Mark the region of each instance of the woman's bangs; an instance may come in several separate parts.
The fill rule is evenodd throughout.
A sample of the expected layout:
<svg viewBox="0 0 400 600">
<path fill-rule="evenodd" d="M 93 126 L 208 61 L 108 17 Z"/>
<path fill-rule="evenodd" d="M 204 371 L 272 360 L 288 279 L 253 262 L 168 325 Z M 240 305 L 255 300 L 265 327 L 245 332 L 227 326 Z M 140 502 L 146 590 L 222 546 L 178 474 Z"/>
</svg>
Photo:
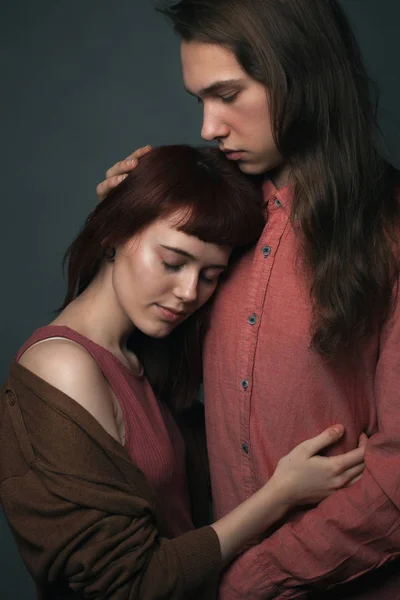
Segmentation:
<svg viewBox="0 0 400 600">
<path fill-rule="evenodd" d="M 196 195 L 182 213 L 182 217 L 177 220 L 176 227 L 182 232 L 194 236 L 207 243 L 212 243 L 223 246 L 244 246 L 256 242 L 262 230 L 263 221 L 259 206 L 245 205 L 244 201 L 240 202 L 225 193 L 220 195 L 210 191 L 210 193 Z"/>
</svg>

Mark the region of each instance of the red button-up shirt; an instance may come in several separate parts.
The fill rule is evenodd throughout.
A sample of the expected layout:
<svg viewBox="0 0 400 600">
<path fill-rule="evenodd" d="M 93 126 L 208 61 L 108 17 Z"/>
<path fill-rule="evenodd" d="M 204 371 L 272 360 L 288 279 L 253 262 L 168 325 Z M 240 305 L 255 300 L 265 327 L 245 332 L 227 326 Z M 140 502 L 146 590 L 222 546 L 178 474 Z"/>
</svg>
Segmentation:
<svg viewBox="0 0 400 600">
<path fill-rule="evenodd" d="M 300 598 L 312 591 L 325 590 L 364 575 L 359 583 L 337 588 L 333 598 L 362 598 L 392 600 L 400 598 L 400 561 L 396 561 L 398 574 L 391 568 L 377 568 L 400 556 L 400 305 L 381 330 L 363 344 L 356 364 L 347 369 L 335 369 L 310 348 L 311 307 L 308 281 L 302 268 L 299 232 L 290 220 L 293 187 L 289 186 L 279 191 L 268 181 L 265 188 L 267 222 L 257 247 L 243 257 L 220 288 L 215 301 L 211 327 L 206 339 L 204 355 L 204 385 L 209 453 L 215 513 L 216 518 L 223 516 L 261 487 L 272 474 L 279 459 L 304 439 L 314 436 L 330 425 L 341 422 L 347 429 L 343 440 L 329 451 L 333 455 L 356 447 L 362 431 L 370 436 L 365 455 L 366 469 L 360 481 L 350 488 L 344 489 L 307 511 L 298 511 L 281 527 L 239 557 L 223 578 L 220 593 L 222 600 L 284 598 Z M 367 573 L 372 571 L 379 588 L 375 589 Z"/>
</svg>

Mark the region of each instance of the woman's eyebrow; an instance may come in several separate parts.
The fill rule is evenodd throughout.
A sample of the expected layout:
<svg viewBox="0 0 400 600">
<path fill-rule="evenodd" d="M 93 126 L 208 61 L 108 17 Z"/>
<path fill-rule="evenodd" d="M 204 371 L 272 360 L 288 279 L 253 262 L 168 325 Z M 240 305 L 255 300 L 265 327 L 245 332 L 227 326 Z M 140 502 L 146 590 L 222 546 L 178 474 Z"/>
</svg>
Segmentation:
<svg viewBox="0 0 400 600">
<path fill-rule="evenodd" d="M 184 250 L 180 248 L 168 246 L 166 245 L 160 244 L 160 246 L 166 249 L 171 251 L 176 252 L 176 253 L 191 259 L 193 260 L 197 260 L 195 256 Z"/>
</svg>

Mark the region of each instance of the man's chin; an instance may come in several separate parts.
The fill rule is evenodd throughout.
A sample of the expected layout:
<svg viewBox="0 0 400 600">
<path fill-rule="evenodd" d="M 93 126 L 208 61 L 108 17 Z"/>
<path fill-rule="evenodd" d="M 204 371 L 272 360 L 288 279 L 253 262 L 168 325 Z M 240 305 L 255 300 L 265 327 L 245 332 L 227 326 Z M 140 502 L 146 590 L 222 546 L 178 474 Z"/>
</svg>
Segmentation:
<svg viewBox="0 0 400 600">
<path fill-rule="evenodd" d="M 263 165 L 245 161 L 239 161 L 238 164 L 239 169 L 244 173 L 248 175 L 259 175 L 263 174 L 266 170 L 265 166 Z"/>
</svg>

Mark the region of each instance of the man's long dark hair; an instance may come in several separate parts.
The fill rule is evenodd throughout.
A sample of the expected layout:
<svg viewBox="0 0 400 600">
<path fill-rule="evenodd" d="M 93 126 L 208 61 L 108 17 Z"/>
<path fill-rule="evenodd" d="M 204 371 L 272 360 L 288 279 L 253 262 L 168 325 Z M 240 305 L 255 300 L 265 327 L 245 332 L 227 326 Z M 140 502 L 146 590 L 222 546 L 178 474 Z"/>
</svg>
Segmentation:
<svg viewBox="0 0 400 600">
<path fill-rule="evenodd" d="M 397 244 L 399 221 L 399 205 L 397 193 L 399 174 L 381 155 L 377 147 L 378 130 L 376 116 L 376 103 L 372 101 L 371 87 L 356 39 L 337 0 L 182 0 L 162 11 L 172 20 L 175 30 L 183 40 L 217 43 L 232 50 L 240 64 L 249 75 L 266 86 L 271 97 L 271 115 L 275 142 L 286 164 L 290 165 L 295 185 L 292 219 L 297 218 L 300 225 L 303 263 L 310 277 L 310 291 L 314 312 L 312 328 L 312 348 L 329 359 L 335 359 L 357 349 L 361 341 L 388 316 L 398 274 Z"/>
</svg>

